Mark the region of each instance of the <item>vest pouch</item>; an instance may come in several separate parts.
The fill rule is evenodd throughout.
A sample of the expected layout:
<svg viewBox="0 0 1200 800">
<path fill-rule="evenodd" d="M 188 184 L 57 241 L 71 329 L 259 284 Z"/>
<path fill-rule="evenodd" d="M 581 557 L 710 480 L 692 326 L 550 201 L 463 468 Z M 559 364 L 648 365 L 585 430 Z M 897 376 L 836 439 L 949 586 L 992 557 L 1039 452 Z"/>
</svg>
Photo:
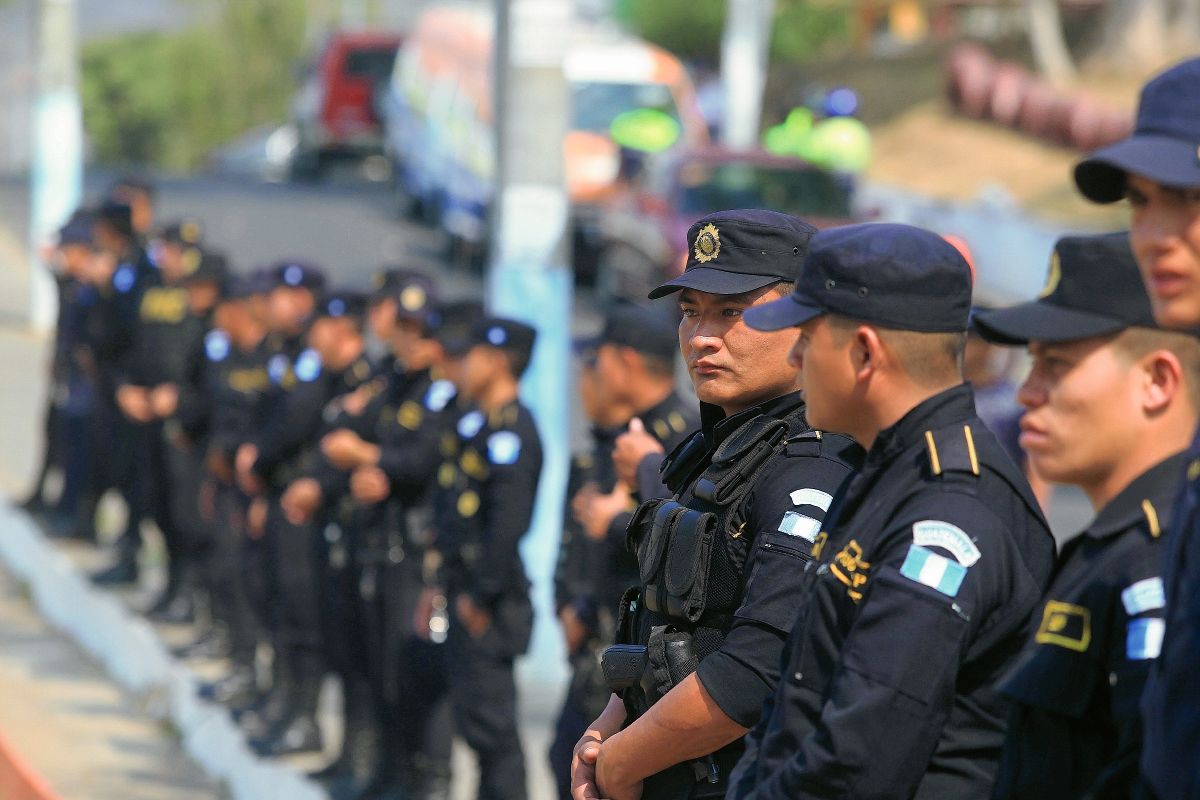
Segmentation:
<svg viewBox="0 0 1200 800">
<path fill-rule="evenodd" d="M 636 542 L 636 552 L 639 565 L 639 575 L 643 585 L 649 586 L 655 583 L 661 570 L 663 558 L 669 542 L 669 533 L 671 521 L 687 510 L 682 506 L 673 500 L 654 500 L 643 504 L 637 511 L 627 534 L 627 541 Z"/>
<path fill-rule="evenodd" d="M 670 538 L 663 576 L 667 615 L 697 622 L 705 611 L 716 518 L 716 514 L 689 509 L 671 519 Z"/>
</svg>

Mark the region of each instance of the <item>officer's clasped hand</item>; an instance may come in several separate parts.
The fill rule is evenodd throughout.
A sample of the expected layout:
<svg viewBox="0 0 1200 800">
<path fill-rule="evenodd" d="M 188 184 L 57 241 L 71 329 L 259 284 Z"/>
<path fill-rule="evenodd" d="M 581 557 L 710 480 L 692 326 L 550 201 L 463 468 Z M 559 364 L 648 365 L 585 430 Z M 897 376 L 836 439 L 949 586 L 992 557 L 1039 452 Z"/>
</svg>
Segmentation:
<svg viewBox="0 0 1200 800">
<path fill-rule="evenodd" d="M 653 436 L 647 432 L 641 419 L 634 416 L 630 421 L 628 431 L 617 437 L 613 455 L 613 459 L 619 481 L 628 486 L 638 486 L 638 467 L 647 456 L 665 453 L 662 444 Z"/>
</svg>

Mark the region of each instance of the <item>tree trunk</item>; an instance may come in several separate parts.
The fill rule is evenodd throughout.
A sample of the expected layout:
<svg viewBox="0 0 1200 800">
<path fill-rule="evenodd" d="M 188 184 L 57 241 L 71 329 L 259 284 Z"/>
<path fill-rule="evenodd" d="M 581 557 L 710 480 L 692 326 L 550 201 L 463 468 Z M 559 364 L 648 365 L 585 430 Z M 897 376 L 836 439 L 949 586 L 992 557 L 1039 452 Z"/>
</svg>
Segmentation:
<svg viewBox="0 0 1200 800">
<path fill-rule="evenodd" d="M 1100 62 L 1113 69 L 1134 74 L 1139 74 L 1158 65 L 1164 57 L 1164 43 L 1169 39 L 1166 24 L 1166 0 L 1110 0 L 1105 23 L 1104 41 L 1096 56 Z"/>
<path fill-rule="evenodd" d="M 1031 47 L 1040 74 L 1054 84 L 1067 84 L 1074 80 L 1076 72 L 1072 58 L 1065 42 L 1057 0 L 1027 0 L 1026 7 L 1028 18 Z"/>
</svg>

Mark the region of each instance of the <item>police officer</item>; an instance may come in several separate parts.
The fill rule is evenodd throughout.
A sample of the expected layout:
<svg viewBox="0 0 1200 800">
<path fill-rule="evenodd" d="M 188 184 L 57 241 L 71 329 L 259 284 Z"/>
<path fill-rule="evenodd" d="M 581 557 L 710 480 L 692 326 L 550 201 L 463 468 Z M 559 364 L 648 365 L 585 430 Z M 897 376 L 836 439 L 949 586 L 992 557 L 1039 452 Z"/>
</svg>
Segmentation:
<svg viewBox="0 0 1200 800">
<path fill-rule="evenodd" d="M 749 325 L 768 330 L 801 327 L 791 358 L 798 367 L 812 425 L 847 432 L 868 449 L 865 462 L 834 496 L 805 571 L 806 596 L 789 638 L 782 679 L 750 736 L 730 787 L 729 798 L 959 798 L 984 796 L 990 788 L 1003 740 L 1005 704 L 994 692 L 993 683 L 1011 664 L 1050 576 L 1055 544 L 1023 475 L 975 414 L 971 386 L 962 382 L 961 363 L 971 301 L 971 271 L 958 250 L 933 233 L 905 225 L 873 224 L 832 229 L 818 233 L 794 294 L 746 315 Z"/>
<path fill-rule="evenodd" d="M 137 576 L 136 554 L 141 542 L 139 526 L 143 515 L 148 512 L 153 486 L 137 463 L 137 455 L 151 435 L 143 422 L 141 427 L 119 406 L 118 390 L 125 382 L 140 320 L 142 297 L 148 285 L 158 280 L 157 271 L 135 234 L 129 205 L 108 202 L 96 209 L 93 221 L 94 244 L 98 251 L 92 280 L 97 287 L 99 296 L 89 320 L 89 344 L 97 363 L 100 406 L 97 421 L 98 440 L 93 475 L 96 480 L 91 495 L 96 501 L 108 488 L 115 487 L 120 490 L 130 511 L 126 528 L 117 543 L 116 564 L 92 577 L 100 585 L 133 582 Z"/>
<path fill-rule="evenodd" d="M 1037 473 L 1050 481 L 1082 487 L 1097 512 L 1096 519 L 1064 548 L 1040 613 L 1035 615 L 1022 658 L 998 687 L 1014 704 L 993 798 L 1134 797 L 1141 737 L 1138 703 L 1151 660 L 1157 656 L 1162 634 L 1161 542 L 1182 461 L 1182 451 L 1195 430 L 1197 412 L 1193 395 L 1200 386 L 1200 343 L 1188 335 L 1158 331 L 1125 234 L 1063 238 L 1057 243 L 1046 290 L 1037 302 L 977 314 L 974 324 L 985 339 L 1000 344 L 1027 344 L 1034 367 L 1017 395 L 1028 410 L 1022 421 L 1022 442 Z"/>
<path fill-rule="evenodd" d="M 1135 130 L 1130 138 L 1092 154 L 1075 168 L 1075 184 L 1093 202 L 1108 203 L 1127 198 L 1131 208 L 1131 245 L 1160 327 L 1195 332 L 1200 326 L 1200 160 L 1196 157 L 1200 142 L 1200 58 L 1177 65 L 1151 80 L 1142 91 Z M 1195 441 L 1185 456 L 1185 486 L 1171 515 L 1173 522 L 1166 541 L 1163 577 L 1166 598 L 1165 631 L 1160 658 L 1152 665 L 1143 700 L 1144 740 L 1142 768 L 1147 781 L 1161 800 L 1195 798 L 1200 791 L 1200 696 L 1194 679 L 1200 667 L 1200 608 L 1195 599 L 1200 581 L 1200 441 Z"/>
<path fill-rule="evenodd" d="M 628 542 L 639 558 L 640 584 L 622 599 L 617 645 L 604 653 L 604 672 L 616 694 L 576 747 L 574 796 L 677 798 L 721 796 L 742 749 L 741 736 L 757 722 L 762 703 L 779 679 L 780 652 L 800 600 L 802 572 L 831 495 L 861 457 L 861 448 L 845 436 L 824 434 L 810 428 L 787 354 L 793 340 L 789 333 L 762 333 L 746 327 L 742 316 L 750 309 L 786 295 L 801 271 L 815 228 L 793 217 L 768 211 L 733 211 L 710 215 L 691 226 L 686 272 L 652 292 L 651 299 L 680 291 L 679 344 L 699 399 L 702 427 L 663 462 L 663 480 L 674 496 L 641 504 L 628 527 Z"/>
<path fill-rule="evenodd" d="M 588 723 L 599 716 L 611 696 L 600 669 L 599 654 L 615 641 L 616 609 L 625 590 L 639 583 L 636 557 L 624 548 L 625 532 L 633 510 L 644 496 L 638 483 L 619 481 L 612 456 L 616 441 L 635 419 L 652 441 L 660 462 L 662 452 L 672 450 L 699 426 L 698 408 L 682 399 L 675 390 L 675 361 L 678 351 L 678 335 L 674 325 L 649 309 L 625 305 L 608 314 L 600 337 L 577 343 L 584 360 L 578 387 L 584 413 L 592 422 L 592 448 L 573 459 L 568 491 L 570 508 L 563 529 L 556 580 L 556 602 L 573 670 L 572 682 L 558 721 L 549 756 L 562 799 L 570 796 L 571 762 L 575 744 L 586 731 Z M 648 497 L 662 495 L 661 480 L 655 467 Z"/>
<path fill-rule="evenodd" d="M 480 798 L 498 799 L 526 797 L 525 765 L 517 730 L 513 659 L 527 650 L 533 619 L 528 582 L 517 546 L 529 528 L 542 464 L 542 448 L 533 417 L 518 399 L 518 382 L 532 356 L 536 330 L 513 320 L 486 317 L 475 321 L 458 377 L 460 391 L 474 406 L 459 419 L 439 471 L 434 507 L 437 536 L 434 546 L 441 559 L 439 581 L 444 590 L 444 611 L 449 615 L 447 675 L 457 731 L 478 756 L 480 769 Z"/>
<path fill-rule="evenodd" d="M 221 680 L 201 687 L 201 696 L 238 708 L 248 707 L 258 699 L 254 657 L 264 622 L 260 613 L 264 603 L 257 543 L 248 536 L 246 518 L 251 499 L 235 484 L 234 463 L 238 446 L 250 438 L 264 423 L 264 403 L 273 386 L 267 370 L 271 354 L 265 345 L 266 323 L 251 312 L 250 297 L 260 288 L 247 279 L 229 278 L 222 289 L 222 297 L 214 311 L 214 328 L 205 336 L 205 378 L 211 405 L 207 423 L 208 435 L 204 445 L 207 479 L 201 491 L 201 508 L 212 521 L 213 538 L 205 557 L 204 579 L 210 598 L 212 615 L 222 630 L 232 668 Z"/>
<path fill-rule="evenodd" d="M 89 307 L 96 302 L 96 290 L 87 281 L 87 268 L 91 258 L 92 224 L 87 212 L 78 212 L 59 230 L 55 258 L 59 305 L 51 377 L 53 389 L 47 411 L 46 428 L 47 438 L 42 469 L 29 499 L 21 505 L 30 512 L 46 512 L 46 524 L 52 533 L 95 539 L 91 522 L 83 519 L 80 510 L 86 507 L 85 496 L 88 488 L 92 451 L 92 423 L 96 403 L 95 366 L 87 345 L 87 316 Z M 61 468 L 63 476 L 62 491 L 53 506 L 46 506 L 42 497 L 46 477 L 51 467 Z"/>
</svg>

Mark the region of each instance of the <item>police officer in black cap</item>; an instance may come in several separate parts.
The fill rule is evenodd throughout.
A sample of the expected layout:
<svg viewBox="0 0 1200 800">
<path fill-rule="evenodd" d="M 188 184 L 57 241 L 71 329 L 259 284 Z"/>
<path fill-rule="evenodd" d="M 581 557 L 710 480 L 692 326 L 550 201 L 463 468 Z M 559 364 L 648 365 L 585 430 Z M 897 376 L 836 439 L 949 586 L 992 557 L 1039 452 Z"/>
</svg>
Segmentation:
<svg viewBox="0 0 1200 800">
<path fill-rule="evenodd" d="M 363 330 L 366 298 L 351 292 L 333 292 L 323 296 L 306 337 L 309 346 L 279 372 L 275 355 L 268 363 L 268 373 L 277 387 L 269 398 L 266 424 L 237 453 L 238 481 L 247 492 L 266 494 L 249 513 L 266 517 L 249 521 L 252 527 L 261 524 L 267 547 L 273 599 L 279 690 L 274 688 L 263 713 L 244 721 L 258 753 L 271 756 L 320 748 L 320 739 L 314 716 L 325 665 L 318 598 L 317 526 L 310 522 L 298 525 L 290 521 L 280 503 L 284 491 L 303 471 L 310 454 L 324 431 L 323 411 L 334 398 L 349 393 L 370 377 L 371 369 L 365 356 Z"/>
<path fill-rule="evenodd" d="M 1191 59 L 1153 78 L 1142 90 L 1133 136 L 1090 155 L 1075 168 L 1075 180 L 1082 193 L 1094 202 L 1110 203 L 1127 197 L 1131 208 L 1130 241 L 1160 327 L 1193 332 L 1200 330 L 1200 103 L 1200 59 Z M 1172 513 L 1173 523 L 1167 537 L 1163 577 L 1166 597 L 1165 626 L 1161 657 L 1152 665 L 1143 702 L 1145 738 L 1142 767 L 1148 783 L 1162 800 L 1193 798 L 1200 794 L 1200 693 L 1196 689 L 1196 676 L 1200 668 L 1200 605 L 1195 600 L 1200 582 L 1200 442 L 1194 442 L 1185 457 L 1185 486 Z"/>
<path fill-rule="evenodd" d="M 1141 737 L 1138 703 L 1150 663 L 1158 654 L 1163 632 L 1162 536 L 1182 463 L 1182 450 L 1196 428 L 1196 394 L 1200 386 L 1200 342 L 1187 334 L 1158 331 L 1124 232 L 1102 236 L 1064 238 L 1057 243 L 1044 295 L 1036 302 L 977 314 L 974 325 L 985 339 L 1001 344 L 1028 344 L 1034 367 L 1017 396 L 1028 410 L 1022 421 L 1022 441 L 1035 472 L 1053 482 L 1081 486 L 1098 514 L 1088 528 L 1064 547 L 1040 613 L 1033 618 L 1026 649 L 1016 666 L 999 684 L 999 691 L 1014 702 L 993 798 L 1136 797 Z"/>
<path fill-rule="evenodd" d="M 575 744 L 604 709 L 611 695 L 600 668 L 599 654 L 615 640 L 616 609 L 625 590 L 639 582 L 636 557 L 624 548 L 625 530 L 639 500 L 661 496 L 665 490 L 656 468 L 664 452 L 676 448 L 700 424 L 696 403 L 683 400 L 675 390 L 675 362 L 679 351 L 677 330 L 672 321 L 649 309 L 625 305 L 608 314 L 601 336 L 576 343 L 583 361 L 579 382 L 581 406 L 592 424 L 592 448 L 573 459 L 567 494 L 569 499 L 556 576 L 556 602 L 573 670 L 572 682 L 559 719 L 549 755 L 562 799 L 570 796 L 571 763 Z M 657 457 L 648 492 L 643 492 L 636 475 L 622 481 L 612 458 L 617 439 L 632 426 L 648 439 Z"/>
<path fill-rule="evenodd" d="M 206 335 L 204 344 L 206 365 L 204 379 L 210 403 L 204 447 L 206 474 L 201 506 L 212 521 L 213 537 L 205 556 L 204 575 L 214 620 L 226 642 L 224 648 L 232 665 L 227 676 L 201 687 L 201 696 L 238 708 L 250 707 L 258 698 L 255 669 L 256 647 L 265 622 L 265 603 L 258 543 L 247 534 L 246 518 L 251 498 L 236 485 L 234 468 L 237 446 L 250 439 L 264 422 L 266 400 L 273 387 L 268 371 L 269 351 L 265 342 L 267 336 L 266 323 L 252 312 L 250 298 L 261 289 L 248 279 L 227 278 L 214 313 L 214 328 Z"/>
<path fill-rule="evenodd" d="M 701 429 L 663 461 L 663 479 L 673 496 L 642 503 L 628 527 L 628 546 L 637 553 L 641 585 L 626 593 L 621 604 L 617 646 L 605 651 L 603 669 L 615 696 L 575 749 L 574 796 L 677 798 L 723 796 L 731 770 L 742 751 L 741 736 L 758 721 L 761 704 L 777 683 L 782 645 L 800 602 L 804 564 L 832 494 L 861 457 L 861 448 L 846 437 L 812 430 L 786 356 L 794 338 L 788 332 L 764 333 L 746 327 L 742 315 L 787 293 L 800 274 L 815 228 L 791 216 L 768 211 L 735 211 L 708 215 L 689 230 L 689 257 L 685 274 L 650 293 L 652 298 L 678 291 L 682 314 L 678 341 L 701 403 Z"/>
<path fill-rule="evenodd" d="M 448 620 L 447 676 L 457 731 L 480 758 L 480 798 L 525 798 L 525 765 L 517 730 L 513 659 L 526 651 L 532 631 L 533 614 L 526 574 L 517 548 L 530 526 L 543 459 L 541 444 L 532 415 L 518 399 L 518 382 L 532 356 L 536 330 L 510 319 L 484 318 L 475 321 L 458 377 L 459 390 L 474 406 L 459 419 L 439 470 L 434 504 L 436 536 L 434 547 L 441 560 L 438 576 Z M 436 610 L 425 605 L 424 615 Z"/>
<path fill-rule="evenodd" d="M 793 354 L 813 425 L 846 432 L 868 449 L 865 462 L 834 496 L 805 570 L 805 597 L 789 638 L 782 679 L 747 741 L 745 754 L 733 777 L 729 798 L 979 798 L 989 791 L 1003 741 L 1005 704 L 994 692 L 993 683 L 1012 662 L 1051 574 L 1055 543 L 1021 472 L 975 414 L 971 387 L 962 382 L 961 363 L 971 301 L 971 269 L 955 247 L 933 233 L 905 225 L 877 224 L 832 229 L 818 233 L 794 294 L 746 315 L 749 326 L 770 330 L 800 326 Z"/>
</svg>

